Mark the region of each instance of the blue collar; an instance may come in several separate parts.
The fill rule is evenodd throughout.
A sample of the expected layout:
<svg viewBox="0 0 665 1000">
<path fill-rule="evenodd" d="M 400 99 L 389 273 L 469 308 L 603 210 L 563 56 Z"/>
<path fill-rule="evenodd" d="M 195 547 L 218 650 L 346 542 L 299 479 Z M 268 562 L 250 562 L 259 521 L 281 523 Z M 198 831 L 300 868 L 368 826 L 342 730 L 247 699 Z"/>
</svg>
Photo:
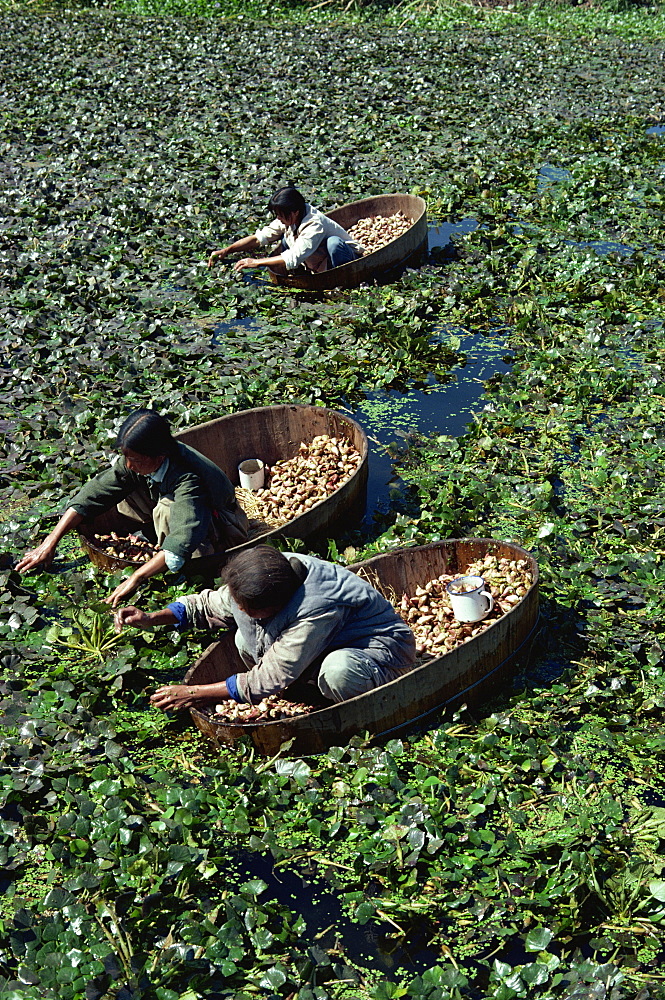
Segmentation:
<svg viewBox="0 0 665 1000">
<path fill-rule="evenodd" d="M 163 482 L 169 467 L 169 461 L 168 456 L 155 472 L 149 475 L 148 477 L 152 482 L 159 483 Z"/>
</svg>

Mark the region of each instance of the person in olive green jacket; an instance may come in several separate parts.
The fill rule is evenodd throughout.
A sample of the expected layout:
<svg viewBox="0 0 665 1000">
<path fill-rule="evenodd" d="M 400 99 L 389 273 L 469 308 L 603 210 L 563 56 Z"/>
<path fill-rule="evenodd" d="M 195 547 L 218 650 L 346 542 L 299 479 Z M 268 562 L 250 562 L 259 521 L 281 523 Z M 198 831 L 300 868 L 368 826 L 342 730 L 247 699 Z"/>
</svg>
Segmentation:
<svg viewBox="0 0 665 1000">
<path fill-rule="evenodd" d="M 123 514 L 154 531 L 159 551 L 118 586 L 107 600 L 114 607 L 148 578 L 165 570 L 178 571 L 188 558 L 222 551 L 246 540 L 248 533 L 247 517 L 236 501 L 233 485 L 222 470 L 202 454 L 172 437 L 168 422 L 157 411 L 143 409 L 132 412 L 122 425 L 115 442 L 123 455 L 115 464 L 91 480 L 69 501 L 67 509 L 53 530 L 41 544 L 24 555 L 15 568 L 21 573 L 52 563 L 59 540 L 84 521 L 88 521 L 114 506 Z"/>
</svg>

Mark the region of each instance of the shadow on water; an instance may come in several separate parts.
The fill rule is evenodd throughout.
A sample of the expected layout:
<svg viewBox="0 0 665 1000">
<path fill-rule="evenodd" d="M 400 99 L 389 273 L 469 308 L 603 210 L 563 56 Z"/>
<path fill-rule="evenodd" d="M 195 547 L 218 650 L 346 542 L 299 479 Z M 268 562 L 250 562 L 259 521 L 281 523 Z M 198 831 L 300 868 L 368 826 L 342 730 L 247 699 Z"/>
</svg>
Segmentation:
<svg viewBox="0 0 665 1000">
<path fill-rule="evenodd" d="M 260 329 L 259 323 L 252 317 L 242 317 L 229 322 L 222 322 L 215 324 L 212 330 L 212 334 L 209 346 L 217 348 L 223 346 L 224 342 L 230 335 L 235 337 L 243 333 L 258 333 Z"/>
<path fill-rule="evenodd" d="M 438 265 L 444 264 L 457 258 L 457 249 L 454 238 L 472 233 L 478 228 L 479 223 L 473 217 L 468 217 L 456 222 L 436 222 L 432 221 L 428 227 L 428 240 L 429 262 Z"/>
<path fill-rule="evenodd" d="M 431 374 L 425 381 L 415 383 L 406 390 L 365 388 L 363 402 L 357 404 L 338 407 L 350 414 L 367 433 L 370 445 L 368 490 L 365 520 L 370 523 L 375 513 L 385 512 L 402 493 L 401 481 L 393 469 L 394 456 L 403 450 L 415 437 L 432 434 L 456 436 L 464 433 L 476 410 L 480 407 L 486 381 L 507 371 L 512 359 L 505 343 L 506 332 L 503 328 L 486 333 L 470 332 L 460 328 L 442 326 L 433 335 L 433 340 L 459 342 L 460 363 L 450 370 L 445 382 Z M 246 317 L 231 322 L 218 324 L 213 331 L 211 346 L 219 347 L 230 333 L 235 337 L 260 332 L 260 326 L 254 318 Z M 459 228 L 448 226 L 446 232 Z"/>
<path fill-rule="evenodd" d="M 266 882 L 267 888 L 260 898 L 262 903 L 276 902 L 300 914 L 308 925 L 305 933 L 312 943 L 310 958 L 318 965 L 327 966 L 332 958 L 343 965 L 344 960 L 369 966 L 377 972 L 392 974 L 400 967 L 413 973 L 421 972 L 435 964 L 440 957 L 438 950 L 427 944 L 433 928 L 422 920 L 403 929 L 409 933 L 403 936 L 395 933 L 395 927 L 372 919 L 365 924 L 354 923 L 344 912 L 338 898 L 327 879 L 318 876 L 308 880 L 291 869 L 276 869 L 271 857 L 256 853 L 242 852 L 229 859 L 228 878 L 240 886 L 243 881 L 259 878 Z"/>
<path fill-rule="evenodd" d="M 628 256 L 636 252 L 636 248 L 614 241 L 608 240 L 574 241 L 566 240 L 566 244 L 582 249 L 588 249 L 593 251 L 600 256 L 608 255 L 612 253 L 622 254 Z"/>
</svg>

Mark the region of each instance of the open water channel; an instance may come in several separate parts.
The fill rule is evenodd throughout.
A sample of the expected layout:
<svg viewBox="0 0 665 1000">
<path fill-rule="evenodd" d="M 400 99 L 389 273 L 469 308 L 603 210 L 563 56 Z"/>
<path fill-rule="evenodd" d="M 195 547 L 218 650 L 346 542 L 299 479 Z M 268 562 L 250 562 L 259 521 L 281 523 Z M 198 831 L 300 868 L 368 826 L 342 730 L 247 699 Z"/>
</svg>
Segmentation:
<svg viewBox="0 0 665 1000">
<path fill-rule="evenodd" d="M 404 451 L 413 437 L 433 434 L 460 436 L 482 406 L 481 398 L 484 390 L 484 382 L 506 371 L 512 360 L 506 344 L 506 328 L 483 333 L 468 331 L 459 327 L 444 326 L 433 332 L 433 339 L 440 338 L 445 342 L 454 336 L 460 340 L 460 362 L 451 369 L 444 382 L 431 375 L 424 381 L 415 383 L 405 391 L 379 389 L 369 386 L 365 389 L 363 402 L 351 407 L 341 407 L 359 423 L 368 436 L 370 448 L 368 488 L 365 520 L 368 525 L 377 513 L 385 512 L 402 494 L 402 483 L 395 467 L 395 456 Z M 454 253 L 453 237 L 474 231 L 478 224 L 474 218 L 467 218 L 455 223 L 432 224 L 429 228 L 429 254 Z M 232 324 L 220 323 L 213 329 L 212 346 L 223 346 L 226 333 L 233 327 L 252 328 L 255 321 L 245 319 Z M 251 275 L 244 280 L 257 281 Z"/>
<path fill-rule="evenodd" d="M 378 389 L 368 386 L 360 404 L 344 408 L 365 430 L 370 444 L 368 489 L 365 523 L 370 524 L 376 514 L 385 513 L 404 491 L 394 460 L 416 436 L 436 434 L 459 437 L 483 407 L 482 398 L 485 382 L 505 372 L 513 360 L 507 344 L 507 328 L 501 328 L 490 331 L 476 332 L 444 325 L 432 335 L 447 340 L 453 336 L 459 339 L 460 362 L 450 370 L 448 379 L 441 381 L 431 374 L 425 381 L 415 383 L 405 391 Z M 428 243 L 430 262 L 439 266 L 455 254 L 454 238 L 473 232 L 479 226 L 476 219 L 468 217 L 453 223 L 430 224 Z M 571 172 L 546 162 L 539 171 L 537 184 L 540 191 L 571 179 Z M 634 248 L 617 242 L 598 240 L 576 245 L 599 254 L 617 253 L 632 254 Z M 230 325 L 253 327 L 253 320 L 245 320 L 235 324 L 220 324 L 214 328 L 212 344 L 220 346 Z M 649 134 L 665 134 L 665 126 L 656 126 L 647 130 Z M 262 283 L 261 279 L 248 275 L 243 280 Z"/>
</svg>

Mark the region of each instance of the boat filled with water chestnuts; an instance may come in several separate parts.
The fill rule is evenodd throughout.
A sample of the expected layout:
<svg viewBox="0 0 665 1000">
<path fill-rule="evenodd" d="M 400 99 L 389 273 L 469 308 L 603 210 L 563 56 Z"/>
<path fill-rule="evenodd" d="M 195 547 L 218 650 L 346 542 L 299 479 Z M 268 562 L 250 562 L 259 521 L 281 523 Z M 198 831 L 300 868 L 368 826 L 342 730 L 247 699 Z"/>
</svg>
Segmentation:
<svg viewBox="0 0 665 1000">
<path fill-rule="evenodd" d="M 316 291 L 335 288 L 353 288 L 365 282 L 371 282 L 385 272 L 398 267 L 417 265 L 426 250 L 428 237 L 426 203 L 420 196 L 402 193 L 373 196 L 326 211 L 326 215 L 337 222 L 364 247 L 364 254 L 360 258 L 327 270 L 314 272 L 305 268 L 282 275 L 268 269 L 269 278 L 278 285 Z"/>
<path fill-rule="evenodd" d="M 436 719 L 444 708 L 478 704 L 502 688 L 520 660 L 526 658 L 536 638 L 538 617 L 538 567 L 532 556 L 516 544 L 489 539 L 451 539 L 422 546 L 395 550 L 348 567 L 378 588 L 413 628 L 418 644 L 418 656 L 413 669 L 393 681 L 344 702 L 305 711 L 300 697 L 293 715 L 280 714 L 278 706 L 268 706 L 256 717 L 231 719 L 210 709 L 189 709 L 197 726 L 217 743 L 233 743 L 246 735 L 259 751 L 270 755 L 289 743 L 288 753 L 319 753 L 333 745 L 342 745 L 353 735 L 365 732 L 377 736 Z M 225 634 L 187 671 L 186 684 L 213 683 L 247 669 L 238 655 L 232 636 Z M 493 596 L 493 607 L 479 622 L 460 622 L 455 619 L 447 597 L 449 583 L 464 575 L 482 578 L 484 588 Z M 288 700 L 288 688 L 280 700 Z"/>
<path fill-rule="evenodd" d="M 369 449 L 366 435 L 358 423 L 345 414 L 321 406 L 286 404 L 241 411 L 178 432 L 174 437 L 216 462 L 236 486 L 236 497 L 250 519 L 249 540 L 219 556 L 194 558 L 183 568 L 188 572 L 216 574 L 225 558 L 243 548 L 278 537 L 309 539 L 317 536 L 330 537 L 336 524 L 348 525 L 365 513 Z M 107 571 L 140 565 L 150 551 L 147 545 L 136 543 L 136 522 L 123 515 L 114 507 L 78 527 L 81 544 L 94 564 Z M 263 488 L 254 492 L 240 487 L 238 466 L 252 458 L 260 459 L 266 473 Z"/>
</svg>

